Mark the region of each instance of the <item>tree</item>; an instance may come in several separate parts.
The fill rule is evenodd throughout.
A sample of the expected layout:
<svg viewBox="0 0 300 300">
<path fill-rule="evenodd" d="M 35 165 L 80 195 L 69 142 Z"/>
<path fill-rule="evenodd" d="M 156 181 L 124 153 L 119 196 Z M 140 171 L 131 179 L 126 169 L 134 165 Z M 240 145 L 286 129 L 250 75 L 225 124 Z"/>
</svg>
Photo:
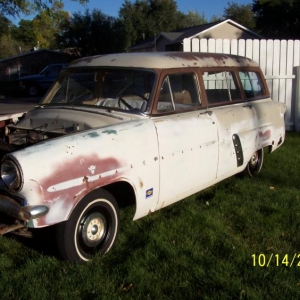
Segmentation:
<svg viewBox="0 0 300 300">
<path fill-rule="evenodd" d="M 57 48 L 56 35 L 60 33 L 62 23 L 70 18 L 69 13 L 63 10 L 64 4 L 59 1 L 54 1 L 52 6 L 44 10 L 37 14 L 33 20 L 26 20 L 22 19 L 19 23 L 19 26 L 12 31 L 12 35 L 17 41 L 21 41 L 30 48 L 36 47 L 43 48 L 50 48 L 54 49 Z"/>
<path fill-rule="evenodd" d="M 82 56 L 86 56 L 116 52 L 122 52 L 124 48 L 123 38 L 124 34 L 123 26 L 121 22 L 113 17 L 108 16 L 102 13 L 98 10 L 94 9 L 91 14 L 87 9 L 83 15 L 81 12 L 75 13 L 71 19 L 64 22 L 62 30 L 57 37 L 57 42 L 63 47 L 75 47 L 79 49 Z"/>
<path fill-rule="evenodd" d="M 254 13 L 252 11 L 252 4 L 240 5 L 234 2 L 228 2 L 228 6 L 224 9 L 224 12 L 223 17 L 226 19 L 231 19 L 236 22 L 244 26 L 249 29 L 254 30 L 256 26 L 255 25 Z"/>
<path fill-rule="evenodd" d="M 6 35 L 10 28 L 12 24 L 8 19 L 0 14 L 0 38 L 4 35 Z"/>
<path fill-rule="evenodd" d="M 37 36 L 33 25 L 33 21 L 28 20 L 24 20 L 22 19 L 18 24 L 19 26 L 14 28 L 11 32 L 12 36 L 16 41 L 20 41 L 31 48 L 34 48 L 32 47 L 37 46 Z"/>
<path fill-rule="evenodd" d="M 201 15 L 198 12 L 194 11 L 188 11 L 188 13 L 187 14 L 183 14 L 182 20 L 178 23 L 177 27 L 180 26 L 180 28 L 186 28 L 200 25 L 208 23 L 208 22 L 203 12 Z"/>
<path fill-rule="evenodd" d="M 39 11 L 48 8 L 49 4 L 51 5 L 55 0 L 4 0 L 0 0 L 0 15 L 5 16 L 10 16 L 15 17 L 22 13 L 26 14 L 31 12 L 34 11 Z M 74 1 L 78 1 L 82 4 L 86 4 L 89 0 L 71 0 Z"/>
<path fill-rule="evenodd" d="M 63 10 L 64 4 L 59 1 L 54 1 L 52 7 L 46 9 L 42 11 L 33 19 L 32 24 L 34 28 L 36 34 L 36 38 L 41 48 L 50 48 L 55 49 L 57 46 L 56 40 L 56 36 L 59 34 L 62 29 L 62 25 L 64 21 L 70 18 L 69 12 Z"/>
<path fill-rule="evenodd" d="M 126 43 L 126 50 L 135 43 L 148 39 L 154 38 L 155 35 L 163 31 L 170 31 L 176 29 L 177 20 L 182 20 L 182 15 L 178 13 L 176 1 L 170 0 L 136 0 L 133 4 L 130 0 L 125 0 L 119 12 L 119 16 L 123 23 L 126 33 L 127 40 Z"/>
<path fill-rule="evenodd" d="M 207 22 L 203 13 L 201 16 L 197 12 L 191 11 L 186 15 L 179 11 L 178 10 L 176 1 L 170 0 L 136 0 L 134 3 L 128 0 L 125 1 L 120 9 L 119 14 L 120 20 L 123 22 L 126 33 L 126 46 L 125 50 L 127 50 L 133 45 L 144 40 L 153 39 L 158 33 L 163 32 L 172 31 L 188 27 L 199 25 Z"/>
<path fill-rule="evenodd" d="M 8 34 L 1 37 L 0 38 L 0 59 L 4 59 L 10 57 L 15 56 L 22 53 L 25 53 L 30 51 L 30 47 L 26 45 L 21 41 L 17 41 L 11 34 Z"/>
<path fill-rule="evenodd" d="M 290 39 L 300 39 L 300 27 L 299 23 L 300 11 L 300 0 L 254 0 L 252 8 L 256 21 L 257 31 L 261 34 L 267 38 Z"/>
</svg>

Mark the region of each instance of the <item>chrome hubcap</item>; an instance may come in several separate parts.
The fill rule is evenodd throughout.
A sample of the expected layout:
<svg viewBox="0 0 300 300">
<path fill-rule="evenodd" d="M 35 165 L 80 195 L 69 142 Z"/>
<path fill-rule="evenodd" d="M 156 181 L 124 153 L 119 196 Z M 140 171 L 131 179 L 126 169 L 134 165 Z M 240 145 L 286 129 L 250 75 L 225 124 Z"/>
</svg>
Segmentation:
<svg viewBox="0 0 300 300">
<path fill-rule="evenodd" d="M 258 152 L 255 152 L 252 156 L 250 162 L 250 166 L 253 168 L 257 165 L 258 161 Z"/>
<path fill-rule="evenodd" d="M 94 247 L 98 245 L 103 239 L 105 236 L 107 228 L 106 224 L 106 220 L 104 216 L 100 213 L 96 212 L 94 212 L 81 222 L 81 233 L 83 240 L 83 241 L 86 245 L 90 247 Z"/>
</svg>

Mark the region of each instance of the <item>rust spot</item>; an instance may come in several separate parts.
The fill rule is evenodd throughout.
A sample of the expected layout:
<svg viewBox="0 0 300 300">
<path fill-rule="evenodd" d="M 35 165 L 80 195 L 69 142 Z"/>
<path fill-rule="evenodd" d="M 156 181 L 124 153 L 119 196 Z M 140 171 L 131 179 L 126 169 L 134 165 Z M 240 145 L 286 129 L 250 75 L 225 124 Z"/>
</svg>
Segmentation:
<svg viewBox="0 0 300 300">
<path fill-rule="evenodd" d="M 56 199 L 62 199 L 62 210 L 67 209 L 78 201 L 92 190 L 96 188 L 113 182 L 119 174 L 115 173 L 109 176 L 103 177 L 99 176 L 98 180 L 90 181 L 89 183 L 89 177 L 85 175 L 90 165 L 95 165 L 100 174 L 121 168 L 122 167 L 121 163 L 112 157 L 103 159 L 95 153 L 88 156 L 80 156 L 72 157 L 62 163 L 55 164 L 55 170 L 50 175 L 46 177 L 39 183 L 40 189 L 40 195 L 41 203 L 52 203 Z M 48 191 L 49 187 L 65 182 L 70 181 L 77 178 L 82 178 L 82 185 L 72 186 L 62 190 L 54 190 Z M 47 225 L 46 216 L 39 218 L 38 223 L 39 226 Z M 59 216 L 57 216 L 58 220 Z"/>
<path fill-rule="evenodd" d="M 266 132 L 259 132 L 259 137 L 264 141 L 270 139 L 271 133 L 271 131 L 269 130 L 264 131 Z"/>
<path fill-rule="evenodd" d="M 140 178 L 139 183 L 140 188 L 143 188 L 143 183 L 141 179 Z"/>
</svg>

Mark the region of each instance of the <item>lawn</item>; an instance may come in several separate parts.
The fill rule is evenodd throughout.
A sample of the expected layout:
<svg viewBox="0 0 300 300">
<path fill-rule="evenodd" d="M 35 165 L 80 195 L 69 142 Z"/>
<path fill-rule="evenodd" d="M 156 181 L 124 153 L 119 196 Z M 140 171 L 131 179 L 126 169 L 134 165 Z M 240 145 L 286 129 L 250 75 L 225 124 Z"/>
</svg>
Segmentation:
<svg viewBox="0 0 300 300">
<path fill-rule="evenodd" d="M 45 230 L 42 245 L 22 239 L 9 236 L 0 237 L 0 299 L 168 299 L 300 299 L 300 190 L 299 185 L 300 163 L 300 134 L 289 133 L 283 146 L 270 155 L 266 154 L 262 172 L 255 178 L 232 177 L 214 186 L 142 219 L 131 222 L 134 211 L 133 207 L 121 211 L 121 223 L 119 239 L 115 247 L 107 255 L 96 257 L 93 261 L 83 264 L 71 264 L 60 260 L 53 254 L 51 240 L 49 231 Z"/>
</svg>

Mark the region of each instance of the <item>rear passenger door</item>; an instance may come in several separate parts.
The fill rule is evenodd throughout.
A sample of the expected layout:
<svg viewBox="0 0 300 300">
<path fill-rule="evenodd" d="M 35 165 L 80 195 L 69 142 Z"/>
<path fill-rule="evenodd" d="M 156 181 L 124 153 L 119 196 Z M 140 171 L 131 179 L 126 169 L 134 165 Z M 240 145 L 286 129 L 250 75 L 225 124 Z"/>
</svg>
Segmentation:
<svg viewBox="0 0 300 300">
<path fill-rule="evenodd" d="M 237 172 L 238 168 L 243 168 L 244 163 L 248 162 L 255 149 L 257 133 L 257 117 L 256 112 L 251 105 L 247 103 L 237 76 L 235 69 L 230 67 L 226 68 L 221 68 L 202 72 L 202 76 L 208 105 L 215 115 L 218 128 L 219 146 L 219 155 L 218 160 L 219 162 L 217 174 L 217 178 L 225 178 L 230 176 Z"/>
<path fill-rule="evenodd" d="M 216 179 L 218 156 L 218 145 L 217 128 L 215 116 L 205 109 L 201 110 L 201 106 L 199 88 L 197 76 L 194 72 L 181 73 L 181 72 L 170 74 L 165 74 L 162 81 L 159 93 L 158 100 L 154 109 L 157 114 L 153 119 L 157 132 L 159 149 L 160 173 L 160 181 L 159 201 L 157 207 L 159 209 L 186 197 L 210 185 L 212 181 Z"/>
</svg>

